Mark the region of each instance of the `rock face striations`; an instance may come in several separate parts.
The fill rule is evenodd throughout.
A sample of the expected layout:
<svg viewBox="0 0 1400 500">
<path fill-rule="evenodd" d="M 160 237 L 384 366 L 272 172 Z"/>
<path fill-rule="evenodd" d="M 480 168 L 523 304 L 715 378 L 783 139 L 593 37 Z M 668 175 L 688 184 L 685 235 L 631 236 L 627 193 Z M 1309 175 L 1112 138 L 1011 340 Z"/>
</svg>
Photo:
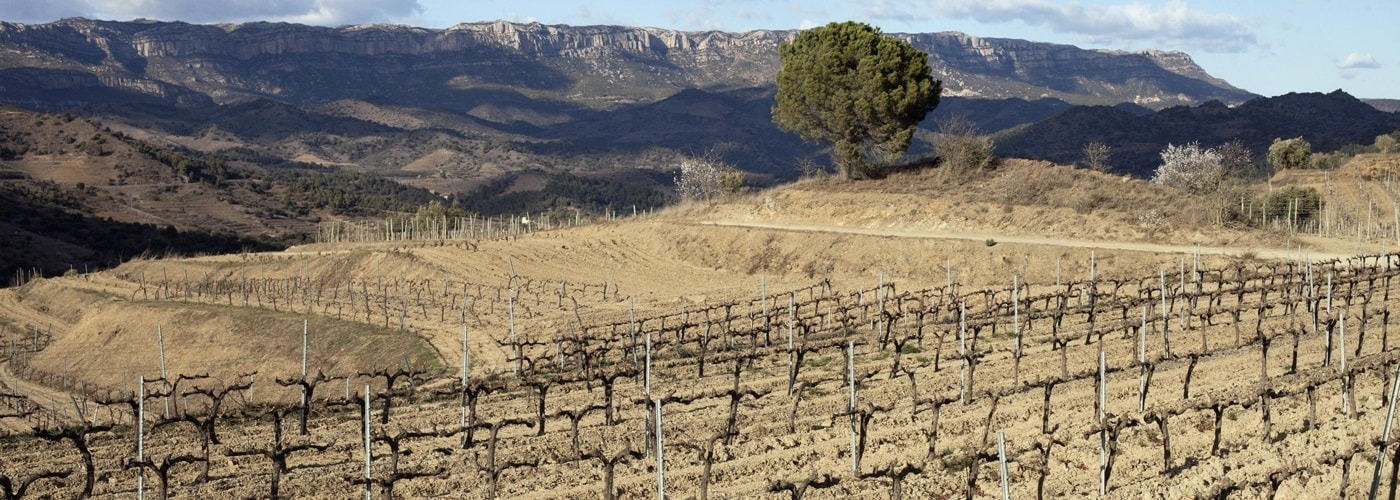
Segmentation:
<svg viewBox="0 0 1400 500">
<path fill-rule="evenodd" d="M 0 101 L 33 108 L 59 109 L 104 102 L 148 101 L 191 107 L 261 98 L 309 106 L 344 99 L 387 98 L 409 104 L 462 105 L 502 91 L 598 107 L 658 100 L 687 87 L 711 90 L 772 85 L 779 43 L 796 35 L 796 31 L 696 32 L 612 26 L 553 26 L 499 22 L 461 24 L 444 30 L 377 25 L 330 28 L 278 23 L 207 25 L 144 21 L 120 22 L 67 19 L 42 25 L 0 23 Z M 896 34 L 930 53 L 931 65 L 950 95 L 990 98 L 1058 98 L 1076 104 L 1136 103 L 1155 108 L 1215 100 L 1236 104 L 1254 96 L 1207 74 L 1185 54 L 1170 52 L 1117 53 L 1019 40 L 980 38 L 957 33 Z"/>
</svg>

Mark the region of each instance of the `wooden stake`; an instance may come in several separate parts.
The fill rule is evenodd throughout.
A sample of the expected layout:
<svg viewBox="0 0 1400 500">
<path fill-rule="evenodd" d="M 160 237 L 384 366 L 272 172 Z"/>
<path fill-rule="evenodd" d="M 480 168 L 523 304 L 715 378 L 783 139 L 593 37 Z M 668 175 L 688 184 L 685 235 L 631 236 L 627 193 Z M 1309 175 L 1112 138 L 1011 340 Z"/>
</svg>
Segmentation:
<svg viewBox="0 0 1400 500">
<path fill-rule="evenodd" d="M 1010 500 L 1010 496 L 1008 472 L 1006 453 L 1006 445 L 1004 432 L 999 431 L 997 435 L 997 440 L 999 463 L 999 469 L 1001 486 L 1002 500 Z"/>
<path fill-rule="evenodd" d="M 1329 315 L 1332 313 L 1333 303 L 1332 290 L 1333 292 L 1333 282 L 1334 272 L 1329 271 L 1328 275 L 1327 286 L 1327 311 Z"/>
<path fill-rule="evenodd" d="M 513 375 L 518 377 L 521 365 L 521 350 L 519 345 L 515 326 L 514 303 L 514 296 L 507 296 L 508 306 L 509 333 L 511 338 L 512 347 L 514 358 L 512 365 Z"/>
<path fill-rule="evenodd" d="M 167 368 L 163 337 L 162 327 L 158 323 L 157 328 L 157 334 L 158 346 L 160 357 L 160 364 L 162 383 L 163 387 L 169 387 L 170 384 L 167 372 Z M 169 394 L 163 394 L 164 416 L 168 420 L 170 416 L 170 407 Z"/>
<path fill-rule="evenodd" d="M 1104 351 L 1100 351 L 1098 358 L 1098 383 L 1096 396 L 1098 400 L 1097 411 L 1096 417 L 1099 424 L 1103 426 L 1106 415 L 1106 359 Z"/>
<path fill-rule="evenodd" d="M 857 418 L 855 413 L 856 405 L 856 391 L 854 373 L 854 345 L 853 341 L 848 341 L 848 354 L 847 359 L 848 368 L 849 392 L 848 411 L 850 418 L 851 458 L 852 474 L 858 474 L 857 435 L 856 422 Z"/>
<path fill-rule="evenodd" d="M 1193 265 L 1192 269 L 1194 282 L 1199 287 L 1201 281 L 1200 270 L 1199 272 L 1201 249 L 1200 244 L 1197 244 L 1193 256 Z"/>
<path fill-rule="evenodd" d="M 301 368 L 301 376 L 303 381 L 307 380 L 308 362 L 308 320 L 304 319 L 303 326 L 303 352 Z M 302 386 L 301 404 L 302 408 L 307 408 L 308 400 L 307 385 Z"/>
<path fill-rule="evenodd" d="M 1324 366 L 1330 366 L 1331 362 L 1333 347 L 1332 329 L 1328 328 L 1325 339 L 1324 362 Z M 1332 285 L 1333 273 L 1329 271 L 1327 279 L 1327 287 L 1326 291 L 1327 305 L 1327 313 L 1330 317 L 1332 313 Z"/>
<path fill-rule="evenodd" d="M 1179 287 L 1174 296 L 1174 302 L 1182 300 L 1184 294 L 1186 289 L 1185 270 L 1185 265 L 1184 256 L 1181 256 L 1179 262 Z M 1188 331 L 1190 328 L 1189 318 L 1186 314 L 1186 305 L 1188 304 L 1183 303 L 1178 312 L 1179 316 L 1182 320 L 1181 322 L 1183 331 Z"/>
<path fill-rule="evenodd" d="M 662 415 L 662 401 L 659 399 L 654 399 L 655 415 L 656 444 L 655 451 L 657 462 L 657 470 L 658 500 L 665 500 L 664 461 L 662 427 L 663 420 Z"/>
<path fill-rule="evenodd" d="M 138 377 L 137 404 L 138 402 L 137 421 L 137 462 L 144 462 L 144 412 L 145 386 L 144 375 Z M 145 467 L 138 467 L 138 500 L 143 500 L 144 496 L 144 473 Z"/>
<path fill-rule="evenodd" d="M 1338 351 L 1340 359 L 1342 410 L 1344 415 L 1350 417 L 1351 413 L 1350 402 L 1347 396 L 1349 391 L 1349 378 L 1347 375 L 1347 360 L 1345 342 L 1345 320 L 1346 316 L 1344 312 L 1339 320 L 1338 345 Z"/>
<path fill-rule="evenodd" d="M 1145 331 L 1147 315 L 1147 306 L 1143 306 L 1142 325 L 1139 329 L 1138 342 L 1138 361 L 1140 369 L 1139 394 L 1139 401 L 1138 410 L 1141 414 L 1145 409 L 1145 405 L 1147 386 L 1146 343 L 1145 345 L 1146 336 Z"/>
<path fill-rule="evenodd" d="M 466 415 L 466 388 L 472 376 L 472 353 L 470 353 L 466 344 L 466 322 L 463 322 L 462 327 L 462 398 L 458 398 L 458 405 L 462 415 L 458 417 L 458 427 L 462 427 L 462 444 L 466 443 Z"/>
<path fill-rule="evenodd" d="M 372 473 L 372 458 L 370 416 L 370 402 L 371 394 L 369 384 L 365 384 L 365 395 L 363 403 L 363 452 L 365 468 L 365 476 L 366 480 L 364 492 L 364 500 L 371 500 L 372 491 L 370 481 Z"/>
<path fill-rule="evenodd" d="M 646 349 L 645 358 L 645 394 L 650 400 L 652 392 L 651 390 L 652 384 L 652 373 L 651 369 L 652 353 L 652 341 L 651 332 L 647 331 L 645 337 L 645 345 Z"/>
<path fill-rule="evenodd" d="M 878 328 L 883 329 L 884 315 L 884 274 L 882 270 L 879 275 L 879 280 L 877 288 L 877 300 L 879 315 L 879 320 Z"/>
<path fill-rule="evenodd" d="M 1096 252 L 1091 250 L 1090 263 L 1090 281 L 1092 285 L 1096 281 L 1096 273 L 1097 269 L 1096 264 Z"/>
<path fill-rule="evenodd" d="M 1167 306 L 1164 270 L 1159 270 L 1160 296 L 1163 343 L 1163 348 L 1164 358 L 1169 359 L 1172 357 L 1170 349 L 1169 326 L 1169 313 Z"/>
<path fill-rule="evenodd" d="M 1023 342 L 1021 326 L 1019 318 L 1019 275 L 1013 275 L 1013 289 L 1012 293 L 1013 301 L 1013 318 L 1015 341 L 1015 347 L 1014 356 L 1015 360 L 1013 382 L 1019 385 L 1019 368 L 1020 362 L 1023 352 Z"/>
<path fill-rule="evenodd" d="M 638 363 L 638 356 L 636 351 L 637 345 L 636 341 L 637 329 L 635 318 L 635 297 L 629 297 L 629 312 L 630 332 L 632 353 L 634 368 Z"/>
<path fill-rule="evenodd" d="M 1099 351 L 1099 371 L 1097 393 L 1098 402 L 1096 416 L 1097 421 L 1100 428 L 1100 487 L 1099 492 L 1100 496 L 1106 495 L 1107 489 L 1108 462 L 1107 447 L 1106 407 L 1106 377 L 1105 356 L 1104 351 Z"/>
<path fill-rule="evenodd" d="M 788 373 L 794 373 L 793 370 L 795 360 L 794 345 L 795 300 L 795 294 L 790 293 L 788 313 L 787 336 L 788 360 Z M 789 377 L 788 384 L 788 396 L 791 397 L 793 393 L 794 377 Z"/>
<path fill-rule="evenodd" d="M 1100 457 L 1099 480 L 1099 495 L 1102 496 L 1106 495 L 1107 489 L 1107 429 L 1100 430 Z"/>
<path fill-rule="evenodd" d="M 1386 416 L 1380 441 L 1378 445 L 1377 456 L 1368 498 L 1373 500 L 1377 497 L 1384 466 L 1387 444 L 1391 430 L 1397 398 L 1400 397 L 1400 366 L 1398 366 L 1392 386 Z"/>
<path fill-rule="evenodd" d="M 768 297 L 766 294 L 766 274 L 760 276 L 760 299 L 762 302 L 762 311 L 765 327 L 765 345 L 769 345 L 767 332 L 769 331 L 769 327 L 768 323 L 769 317 L 769 304 Z"/>
<path fill-rule="evenodd" d="M 959 321 L 960 325 L 959 332 L 959 354 L 961 359 L 959 379 L 960 385 L 960 402 L 967 405 L 970 399 L 967 388 L 968 383 L 967 379 L 968 365 L 966 337 L 965 303 L 960 303 Z"/>
</svg>

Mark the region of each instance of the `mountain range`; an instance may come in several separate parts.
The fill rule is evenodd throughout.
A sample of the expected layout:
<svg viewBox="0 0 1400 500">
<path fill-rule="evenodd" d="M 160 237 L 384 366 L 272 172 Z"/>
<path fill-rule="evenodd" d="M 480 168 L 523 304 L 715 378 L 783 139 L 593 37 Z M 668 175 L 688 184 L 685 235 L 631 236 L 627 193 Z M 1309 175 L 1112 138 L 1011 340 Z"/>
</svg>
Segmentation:
<svg viewBox="0 0 1400 500">
<path fill-rule="evenodd" d="M 597 107 L 654 101 L 684 89 L 718 90 L 769 85 L 778 66 L 777 45 L 796 36 L 797 31 L 693 32 L 614 26 L 551 26 L 504 22 L 468 23 L 441 30 L 396 26 L 370 25 L 329 28 L 279 23 L 208 25 L 145 21 L 121 22 L 69 19 L 42 25 L 0 23 L 0 65 L 6 85 L 3 98 L 12 104 L 67 106 L 135 96 L 172 105 L 199 106 L 265 98 L 306 106 L 346 99 L 385 98 L 402 103 L 472 113 L 497 91 L 518 94 L 524 98 L 575 102 Z M 1217 100 L 1235 104 L 1255 96 L 1207 74 L 1184 53 L 1157 51 L 1133 52 L 1086 50 L 1071 46 L 949 33 L 893 34 L 930 54 L 930 67 L 943 79 L 947 95 L 978 98 L 1051 97 L 1078 104 L 1133 102 L 1155 108 Z M 51 95 L 57 89 L 91 90 L 62 99 Z"/>
<path fill-rule="evenodd" d="M 1082 159 L 1082 147 L 1096 141 L 1111 146 L 1115 170 L 1142 177 L 1150 177 L 1160 161 L 1159 155 L 1166 145 L 1197 142 L 1206 148 L 1237 140 L 1261 157 L 1275 138 L 1302 137 L 1310 143 L 1314 151 L 1328 152 L 1354 144 L 1370 144 L 1376 136 L 1400 130 L 1400 113 L 1383 111 L 1339 90 L 1329 93 L 1292 93 L 1270 98 L 1258 98 L 1233 107 L 1214 100 L 1197 106 L 1177 106 L 1149 113 L 1108 106 L 1076 106 L 1043 120 L 997 134 L 998 154 L 1006 156 L 1042 159 L 1071 165 Z"/>
<path fill-rule="evenodd" d="M 236 147 L 279 158 L 358 168 L 441 193 L 463 192 L 495 177 L 524 170 L 591 172 L 638 168 L 669 170 L 683 156 L 710 155 L 750 172 L 753 182 L 793 176 L 798 162 L 825 160 L 822 150 L 774 127 L 769 119 L 779 43 L 797 36 L 797 31 L 693 32 L 614 26 L 551 26 L 503 22 L 469 23 L 442 30 L 375 25 L 329 28 L 280 23 L 201 25 L 172 22 L 67 19 L 40 25 L 0 23 L 0 102 L 35 111 L 75 112 L 167 145 L 207 152 Z M 945 99 L 931 121 L 958 113 L 989 132 L 1044 119 L 1075 105 L 1132 103 L 1150 109 L 1216 100 L 1233 104 L 1257 97 L 1207 74 L 1183 52 L 1118 52 L 1009 39 L 980 38 L 960 33 L 893 34 L 928 52 L 934 73 L 944 81 Z"/>
<path fill-rule="evenodd" d="M 0 200 L 15 216 L 1 227 L 10 242 L 40 241 L 54 259 L 33 265 L 51 271 L 66 261 L 101 265 L 137 251 L 124 243 L 95 247 L 82 241 L 82 231 L 143 234 L 154 229 L 170 237 L 165 250 L 277 244 L 303 239 L 318 221 L 410 211 L 432 201 L 479 213 L 531 212 L 566 207 L 592 211 L 664 203 L 675 167 L 685 157 L 704 156 L 734 165 L 756 186 L 795 177 L 801 167 L 826 162 L 824 150 L 772 125 L 778 45 L 797 31 L 695 32 L 612 26 L 551 26 L 502 22 L 461 24 L 444 30 L 375 25 L 329 28 L 280 23 L 201 25 L 173 22 L 67 19 L 39 25 L 0 23 Z M 1359 101 L 1342 92 L 1262 98 L 1209 75 L 1182 52 L 1122 52 L 953 33 L 892 34 L 928 52 L 930 64 L 946 90 L 911 151 L 913 157 L 932 155 L 931 134 L 945 118 L 959 116 L 997 138 L 1000 154 L 1073 163 L 1087 141 L 1111 144 L 1117 171 L 1149 176 L 1162 145 L 1196 140 L 1210 146 L 1237 137 L 1260 153 L 1274 137 L 1305 136 L 1320 150 L 1369 140 L 1400 127 L 1392 101 Z"/>
<path fill-rule="evenodd" d="M 3 273 L 30 268 L 49 274 L 78 266 L 104 266 L 143 252 L 192 252 L 271 247 L 304 240 L 320 221 L 402 214 L 436 201 L 454 210 L 496 215 L 567 208 L 590 212 L 665 204 L 676 165 L 685 158 L 703 156 L 739 167 L 753 186 L 794 178 L 801 169 L 827 162 L 824 150 L 772 125 L 778 45 L 797 31 L 695 32 L 612 26 L 553 26 L 504 22 L 468 23 L 443 30 L 375 25 L 329 28 L 280 23 L 201 25 L 173 22 L 67 19 L 38 26 L 0 22 L 0 195 Z M 1261 98 L 1210 75 L 1181 52 L 1122 52 L 953 33 L 892 34 L 928 52 L 930 65 L 946 91 L 910 150 L 914 159 L 933 154 L 931 138 L 941 122 L 957 115 L 998 140 L 1000 154 L 1073 163 L 1084 143 L 1097 140 L 1113 146 L 1116 170 L 1146 176 L 1156 164 L 1156 152 L 1167 143 L 1197 141 L 1209 146 L 1235 137 L 1261 152 L 1274 137 L 1305 136 L 1319 149 L 1364 142 L 1400 127 L 1393 101 L 1359 101 L 1342 92 Z"/>
</svg>

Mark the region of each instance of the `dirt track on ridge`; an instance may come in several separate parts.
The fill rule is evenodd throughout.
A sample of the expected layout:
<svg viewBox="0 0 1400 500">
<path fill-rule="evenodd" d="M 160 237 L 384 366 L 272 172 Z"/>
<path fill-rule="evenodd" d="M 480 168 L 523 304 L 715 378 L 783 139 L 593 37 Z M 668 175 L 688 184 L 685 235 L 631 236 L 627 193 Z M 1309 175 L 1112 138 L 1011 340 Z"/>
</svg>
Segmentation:
<svg viewBox="0 0 1400 500">
<path fill-rule="evenodd" d="M 0 363 L 0 385 L 5 388 L 7 392 L 25 396 L 33 403 L 49 411 L 53 415 L 65 418 L 65 422 L 74 413 L 75 403 L 71 401 L 72 394 L 33 383 L 16 376 L 11 372 L 9 363 Z M 24 432 L 32 429 L 25 421 L 16 420 L 5 420 L 5 427 L 0 427 L 13 432 Z"/>
<path fill-rule="evenodd" d="M 827 225 L 716 220 L 718 221 L 701 221 L 694 224 L 699 226 L 736 227 L 812 233 L 834 233 L 899 238 L 980 241 L 992 240 L 1001 243 L 1007 243 L 1149 252 L 1156 253 L 1177 253 L 1190 254 L 1198 251 L 1203 254 L 1239 257 L 1248 252 L 1260 258 L 1273 259 L 1297 258 L 1297 250 L 1270 248 L 1176 245 L 1136 242 L 1095 240 L 1009 235 L 979 232 L 949 231 L 919 231 Z M 1308 256 L 1315 260 L 1342 259 L 1354 255 L 1349 253 L 1307 251 Z"/>
</svg>

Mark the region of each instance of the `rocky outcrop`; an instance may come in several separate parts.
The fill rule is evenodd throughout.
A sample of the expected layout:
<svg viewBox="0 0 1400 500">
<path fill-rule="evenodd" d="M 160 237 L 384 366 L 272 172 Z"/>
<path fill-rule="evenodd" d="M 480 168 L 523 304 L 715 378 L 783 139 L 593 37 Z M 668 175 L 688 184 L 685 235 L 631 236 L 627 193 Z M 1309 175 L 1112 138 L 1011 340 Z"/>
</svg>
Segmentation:
<svg viewBox="0 0 1400 500">
<path fill-rule="evenodd" d="M 304 105 L 375 96 L 443 101 L 459 91 L 481 86 L 525 88 L 573 101 L 653 101 L 684 88 L 728 88 L 769 85 L 778 67 L 777 46 L 797 31 L 699 32 L 613 26 L 552 26 L 503 22 L 468 23 L 441 30 L 401 26 L 369 25 L 330 28 L 281 23 L 205 25 L 146 21 L 120 22 L 68 19 L 43 25 L 0 24 L 0 69 L 35 68 L 85 71 L 126 90 L 185 105 L 199 102 L 170 88 L 179 87 L 221 102 L 270 97 Z M 996 98 L 1058 98 L 1074 103 L 1135 102 L 1153 107 L 1218 100 L 1233 104 L 1252 96 L 1206 73 L 1185 54 L 1170 52 L 1129 53 L 1086 50 L 1077 47 L 1007 39 L 980 38 L 958 33 L 896 34 L 930 53 L 930 62 L 950 95 Z M 0 101 L 14 98 L 0 89 Z"/>
<path fill-rule="evenodd" d="M 1250 99 L 1253 95 L 1209 75 L 1184 53 L 1156 51 L 1133 52 L 1086 50 L 1071 46 L 1012 39 L 982 38 L 954 32 L 914 35 L 899 35 L 930 54 L 930 63 L 935 73 L 950 75 L 951 81 L 944 82 L 951 94 L 967 97 L 1005 98 L 1018 97 L 1030 99 L 1052 97 L 1080 104 L 1108 104 L 1131 102 L 1156 108 L 1214 100 L 1237 103 Z M 1038 90 L 1039 95 L 1025 95 Z"/>
</svg>

